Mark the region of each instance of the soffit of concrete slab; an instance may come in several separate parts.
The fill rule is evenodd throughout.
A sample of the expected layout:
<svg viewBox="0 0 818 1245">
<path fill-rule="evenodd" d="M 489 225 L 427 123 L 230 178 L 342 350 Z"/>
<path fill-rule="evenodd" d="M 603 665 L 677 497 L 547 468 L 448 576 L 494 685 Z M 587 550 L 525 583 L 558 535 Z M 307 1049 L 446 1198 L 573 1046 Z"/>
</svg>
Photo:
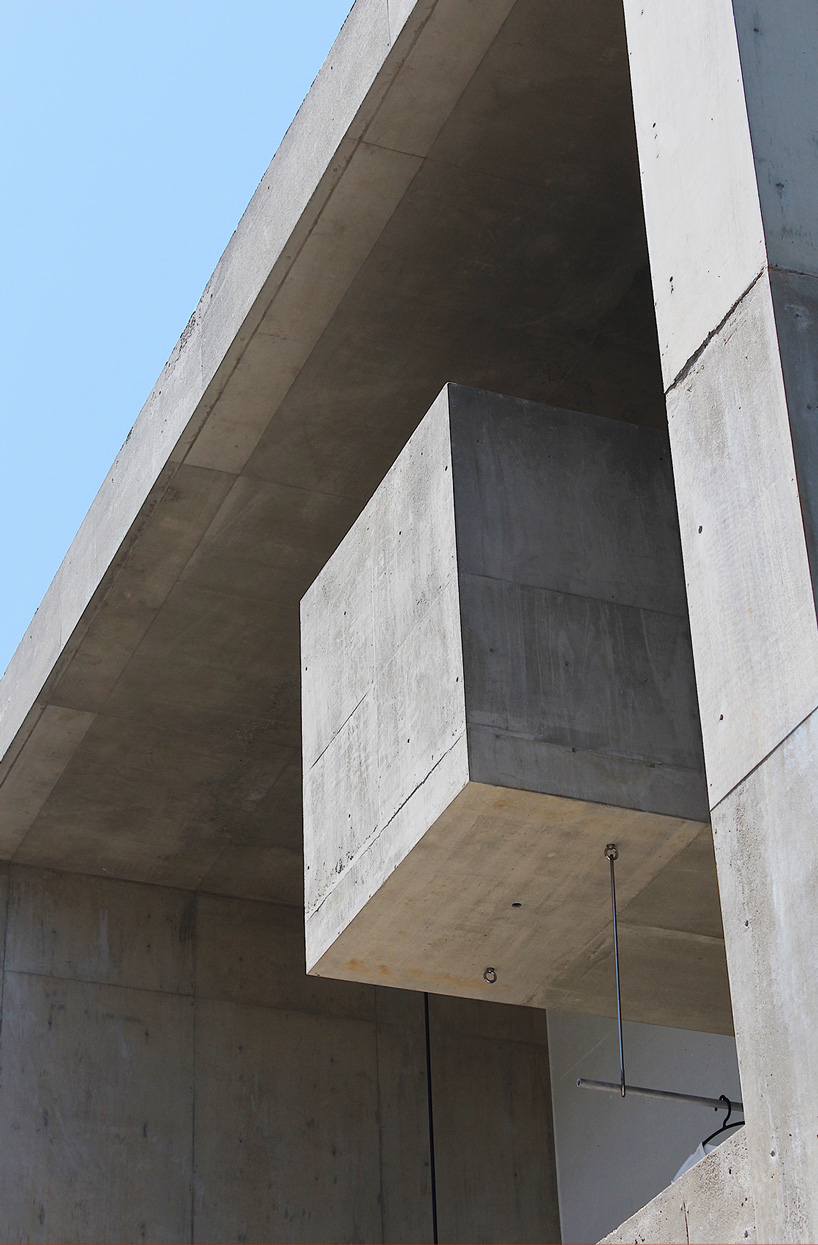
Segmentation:
<svg viewBox="0 0 818 1245">
<path fill-rule="evenodd" d="M 0 854 L 21 862 L 288 902 L 301 903 L 298 602 L 446 380 L 645 423 L 662 424 L 664 410 L 645 245 L 621 4 L 614 0 L 359 0 L 266 175 L 1 684 Z"/>
</svg>

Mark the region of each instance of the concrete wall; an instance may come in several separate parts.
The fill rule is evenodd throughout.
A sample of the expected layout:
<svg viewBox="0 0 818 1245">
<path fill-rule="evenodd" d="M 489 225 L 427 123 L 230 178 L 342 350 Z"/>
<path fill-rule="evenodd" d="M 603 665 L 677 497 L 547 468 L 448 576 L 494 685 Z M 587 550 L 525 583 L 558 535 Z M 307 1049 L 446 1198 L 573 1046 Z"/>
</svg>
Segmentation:
<svg viewBox="0 0 818 1245">
<path fill-rule="evenodd" d="M 677 1245 L 681 1240 L 690 1245 L 712 1245 L 717 1242 L 727 1245 L 750 1245 L 757 1240 L 754 1201 L 750 1177 L 746 1132 L 742 1129 L 688 1171 L 677 1181 L 602 1240 L 601 1245 Z"/>
<path fill-rule="evenodd" d="M 2 925 L 5 945 L 0 1043 L 0 1239 L 10 1241 L 429 1241 L 433 1237 L 424 997 L 417 994 L 305 977 L 302 918 L 297 908 L 13 866 L 2 874 Z M 475 1003 L 466 1011 L 435 1000 L 430 1027 L 439 1240 L 554 1240 L 558 1236 L 546 1036 L 542 1014 Z M 482 1145 L 463 1144 L 479 1130 Z"/>
<path fill-rule="evenodd" d="M 669 447 L 663 431 L 450 384 L 451 452 L 471 780 L 699 820 L 707 818 L 700 733 Z"/>
<path fill-rule="evenodd" d="M 564 1243 L 597 1241 L 666 1188 L 687 1157 L 725 1118 L 707 1107 L 628 1096 L 624 1102 L 618 1095 L 577 1089 L 578 1076 L 619 1082 L 617 1029 L 613 1020 L 549 1012 L 548 1028 L 562 1239 Z M 741 1099 L 734 1038 L 724 1036 L 627 1022 L 624 1027 L 627 1080 L 631 1083 L 675 1091 Z"/>
</svg>

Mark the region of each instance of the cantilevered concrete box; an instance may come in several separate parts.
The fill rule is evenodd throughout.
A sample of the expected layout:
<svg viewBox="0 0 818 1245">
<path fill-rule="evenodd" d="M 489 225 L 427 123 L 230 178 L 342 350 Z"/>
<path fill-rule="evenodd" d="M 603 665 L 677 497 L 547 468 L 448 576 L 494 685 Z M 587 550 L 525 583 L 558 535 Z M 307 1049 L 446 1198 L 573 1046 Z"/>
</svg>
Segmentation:
<svg viewBox="0 0 818 1245">
<path fill-rule="evenodd" d="M 609 918 L 605 843 L 616 840 L 621 850 L 619 885 L 623 910 L 702 833 L 707 817 L 699 725 L 667 438 L 657 431 L 451 385 L 442 392 L 363 513 L 302 601 L 305 880 L 308 970 L 320 974 L 515 1002 L 593 1010 L 600 983 L 583 985 Z"/>
</svg>

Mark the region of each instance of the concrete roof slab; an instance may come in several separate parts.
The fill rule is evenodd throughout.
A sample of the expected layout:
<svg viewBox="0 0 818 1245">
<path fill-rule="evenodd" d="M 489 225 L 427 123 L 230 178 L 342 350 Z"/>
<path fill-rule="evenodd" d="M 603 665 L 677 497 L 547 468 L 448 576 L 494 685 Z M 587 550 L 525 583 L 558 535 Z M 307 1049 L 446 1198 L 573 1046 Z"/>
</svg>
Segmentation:
<svg viewBox="0 0 818 1245">
<path fill-rule="evenodd" d="M 347 530 L 441 387 L 449 380 L 656 425 L 664 415 L 639 187 L 622 13 L 618 0 L 417 0 L 357 0 L 320 74 L 283 141 L 0 686 L 0 846 L 30 863 L 299 901 L 288 879 L 300 838 L 297 598 Z M 255 776 L 275 770 L 284 765 L 252 810 L 244 806 Z"/>
</svg>

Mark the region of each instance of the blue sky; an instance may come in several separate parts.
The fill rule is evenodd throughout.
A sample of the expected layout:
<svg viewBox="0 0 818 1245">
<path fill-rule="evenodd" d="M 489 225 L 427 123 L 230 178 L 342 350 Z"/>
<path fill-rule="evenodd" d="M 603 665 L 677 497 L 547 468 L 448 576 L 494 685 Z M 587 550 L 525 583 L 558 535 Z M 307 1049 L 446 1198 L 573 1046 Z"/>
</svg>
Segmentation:
<svg viewBox="0 0 818 1245">
<path fill-rule="evenodd" d="M 225 245 L 352 5 L 348 0 L 0 0 L 0 268 L 3 290 L 0 330 L 0 671 L 4 670 L 120 446 L 195 305 Z"/>
</svg>

